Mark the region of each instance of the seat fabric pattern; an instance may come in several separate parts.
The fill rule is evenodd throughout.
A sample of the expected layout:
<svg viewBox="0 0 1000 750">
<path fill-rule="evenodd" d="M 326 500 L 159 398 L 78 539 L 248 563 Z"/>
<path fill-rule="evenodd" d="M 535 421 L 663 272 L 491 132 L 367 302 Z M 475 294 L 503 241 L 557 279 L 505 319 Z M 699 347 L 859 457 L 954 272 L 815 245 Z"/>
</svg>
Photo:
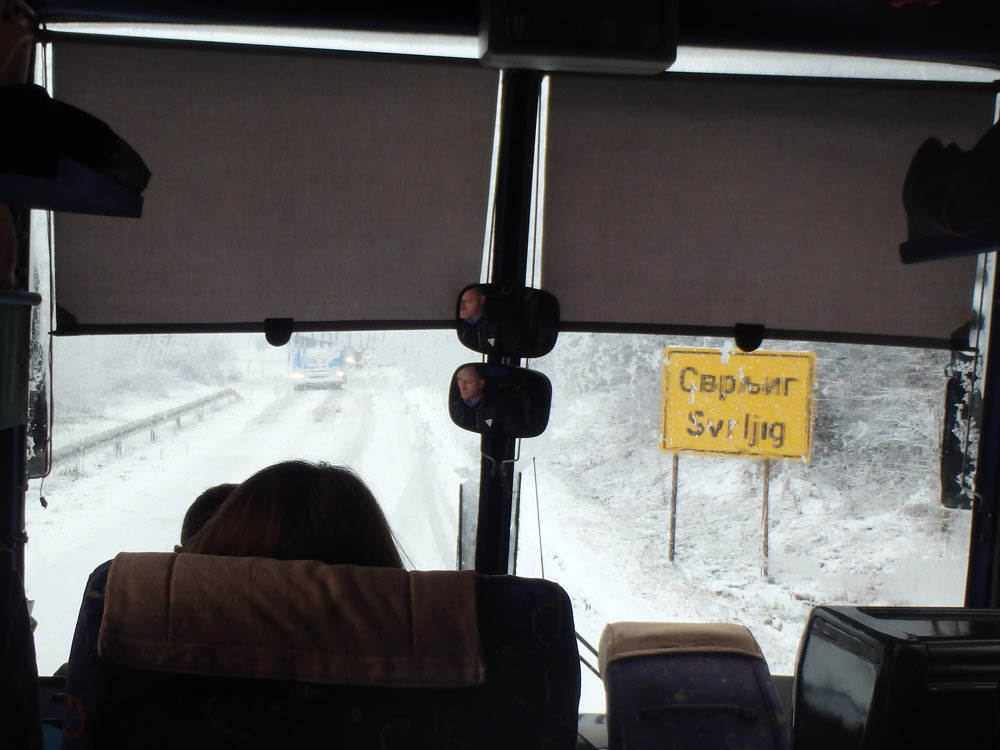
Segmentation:
<svg viewBox="0 0 1000 750">
<path fill-rule="evenodd" d="M 788 725 L 765 661 L 735 653 L 675 653 L 622 659 L 608 665 L 606 680 L 608 703 L 609 744 L 610 749 L 668 747 L 674 750 L 703 750 L 707 748 L 739 748 L 743 750 L 789 750 Z"/>
<path fill-rule="evenodd" d="M 167 674 L 126 667 L 98 656 L 97 647 L 110 561 L 97 568 L 88 582 L 71 650 L 63 748 L 158 748 L 201 747 L 245 749 L 255 748 L 442 748 L 522 748 L 544 750 L 575 747 L 580 675 L 571 606 L 566 592 L 553 582 L 504 576 L 482 576 L 477 581 L 478 616 L 486 674 L 484 685 L 464 688 L 396 688 L 329 685 Z"/>
</svg>

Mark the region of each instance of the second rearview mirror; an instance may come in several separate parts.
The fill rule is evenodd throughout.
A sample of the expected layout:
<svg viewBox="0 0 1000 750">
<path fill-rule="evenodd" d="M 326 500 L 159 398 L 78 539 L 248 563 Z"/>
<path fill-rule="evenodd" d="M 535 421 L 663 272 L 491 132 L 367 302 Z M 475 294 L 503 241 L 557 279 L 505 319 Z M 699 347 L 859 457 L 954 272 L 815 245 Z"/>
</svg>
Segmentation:
<svg viewBox="0 0 1000 750">
<path fill-rule="evenodd" d="M 453 422 L 464 429 L 482 434 L 496 434 L 512 437 L 534 437 L 542 433 L 547 425 L 551 404 L 552 387 L 549 379 L 541 373 L 517 367 L 487 365 L 482 363 L 468 363 L 459 367 L 453 375 L 449 392 L 449 412 Z"/>
</svg>

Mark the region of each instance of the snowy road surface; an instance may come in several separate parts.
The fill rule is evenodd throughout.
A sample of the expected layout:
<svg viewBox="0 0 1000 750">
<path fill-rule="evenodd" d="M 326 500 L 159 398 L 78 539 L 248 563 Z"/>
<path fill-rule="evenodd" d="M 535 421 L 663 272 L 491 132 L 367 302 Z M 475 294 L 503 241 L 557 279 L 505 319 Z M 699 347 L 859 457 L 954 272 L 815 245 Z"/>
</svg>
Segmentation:
<svg viewBox="0 0 1000 750">
<path fill-rule="evenodd" d="M 438 432 L 448 430 L 447 439 L 454 442 L 456 429 L 447 421 L 424 413 L 414 391 L 402 389 L 390 369 L 356 376 L 346 390 L 295 392 L 281 383 L 239 389 L 244 399 L 206 415 L 200 423 L 195 417 L 159 429 L 154 443 L 145 434 L 127 443 L 123 456 L 116 458 L 111 448 L 87 455 L 73 467 L 60 467 L 42 484 L 33 481 L 29 497 L 28 594 L 33 600 L 40 673 L 50 674 L 66 659 L 80 599 L 89 571 L 121 550 L 170 550 L 177 542 L 183 516 L 190 502 L 205 488 L 221 482 L 239 482 L 260 468 L 281 460 L 297 458 L 343 464 L 358 472 L 378 497 L 409 561 L 417 568 L 454 568 L 457 525 L 458 478 L 450 467 L 422 460 Z M 49 503 L 45 510 L 38 503 L 39 488 Z"/>
</svg>

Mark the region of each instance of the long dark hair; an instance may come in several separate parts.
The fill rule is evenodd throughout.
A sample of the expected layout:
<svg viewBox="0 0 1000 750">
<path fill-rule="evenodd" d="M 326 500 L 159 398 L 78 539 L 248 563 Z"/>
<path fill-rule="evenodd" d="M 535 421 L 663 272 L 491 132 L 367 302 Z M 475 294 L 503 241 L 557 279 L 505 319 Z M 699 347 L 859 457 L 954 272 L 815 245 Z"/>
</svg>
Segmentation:
<svg viewBox="0 0 1000 750">
<path fill-rule="evenodd" d="M 403 567 L 392 532 L 377 501 L 363 481 L 347 468 L 301 461 L 286 461 L 262 469 L 236 487 L 208 522 L 184 547 L 184 552 L 232 556 L 256 556 L 287 560 L 315 560 L 331 564 L 350 564 L 383 567 Z"/>
</svg>

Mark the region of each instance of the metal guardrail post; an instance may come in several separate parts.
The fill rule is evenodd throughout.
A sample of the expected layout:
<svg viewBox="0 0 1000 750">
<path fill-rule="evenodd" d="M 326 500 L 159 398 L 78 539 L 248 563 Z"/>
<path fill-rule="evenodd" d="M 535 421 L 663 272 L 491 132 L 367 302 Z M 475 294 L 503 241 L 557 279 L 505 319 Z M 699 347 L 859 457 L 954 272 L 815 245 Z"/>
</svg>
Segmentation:
<svg viewBox="0 0 1000 750">
<path fill-rule="evenodd" d="M 150 442 L 156 442 L 156 427 L 166 422 L 175 421 L 180 427 L 180 421 L 183 416 L 195 410 L 200 410 L 200 420 L 203 416 L 205 407 L 225 399 L 241 399 L 239 393 L 232 388 L 227 388 L 214 394 L 197 399 L 187 404 L 164 411 L 70 444 L 59 450 L 54 452 L 52 457 L 53 465 L 57 462 L 75 456 L 79 460 L 86 453 L 113 442 L 116 456 L 121 456 L 124 438 L 149 429 Z"/>
</svg>

